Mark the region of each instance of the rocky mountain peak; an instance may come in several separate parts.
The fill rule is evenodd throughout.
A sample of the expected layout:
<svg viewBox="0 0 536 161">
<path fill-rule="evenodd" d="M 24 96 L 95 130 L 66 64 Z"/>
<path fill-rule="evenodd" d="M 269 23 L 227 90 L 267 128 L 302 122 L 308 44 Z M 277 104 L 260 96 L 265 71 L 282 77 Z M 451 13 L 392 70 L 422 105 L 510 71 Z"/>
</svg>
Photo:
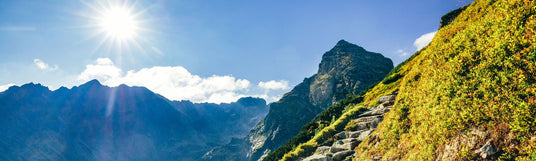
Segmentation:
<svg viewBox="0 0 536 161">
<path fill-rule="evenodd" d="M 348 95 L 354 95 L 364 90 L 369 86 L 378 82 L 394 67 L 391 60 L 378 53 L 368 52 L 364 48 L 348 42 L 344 40 L 340 40 L 333 48 L 325 53 L 319 66 L 318 73 L 306 79 L 301 83 L 295 86 L 291 91 L 287 93 L 278 101 L 271 104 L 268 115 L 259 123 L 241 143 L 231 143 L 223 147 L 219 147 L 206 154 L 203 159 L 208 160 L 245 160 L 257 160 L 261 159 L 269 153 L 286 142 L 300 131 L 300 128 L 315 117 L 319 113 L 334 103 L 344 98 Z M 228 155 L 233 152 L 237 154 Z"/>
<path fill-rule="evenodd" d="M 360 52 L 365 51 L 365 49 L 357 45 L 350 43 L 343 39 L 342 39 L 337 42 L 337 44 L 329 51 L 340 52 Z"/>
<path fill-rule="evenodd" d="M 392 65 L 392 60 L 382 61 L 387 59 L 384 56 L 378 53 L 370 52 L 359 46 L 348 42 L 344 40 L 340 40 L 334 47 L 323 55 L 321 63 L 320 62 L 318 73 L 323 74 L 327 73 L 331 71 L 336 72 L 340 72 L 344 70 L 348 70 L 357 67 L 362 67 L 371 66 L 374 68 L 379 67 L 383 69 L 387 68 Z M 374 64 L 378 62 L 382 62 L 379 64 Z M 368 63 L 373 62 L 375 63 Z"/>
<path fill-rule="evenodd" d="M 96 79 L 92 79 L 94 80 L 91 80 L 79 86 L 81 88 L 86 88 L 97 87 L 104 86 Z"/>
</svg>

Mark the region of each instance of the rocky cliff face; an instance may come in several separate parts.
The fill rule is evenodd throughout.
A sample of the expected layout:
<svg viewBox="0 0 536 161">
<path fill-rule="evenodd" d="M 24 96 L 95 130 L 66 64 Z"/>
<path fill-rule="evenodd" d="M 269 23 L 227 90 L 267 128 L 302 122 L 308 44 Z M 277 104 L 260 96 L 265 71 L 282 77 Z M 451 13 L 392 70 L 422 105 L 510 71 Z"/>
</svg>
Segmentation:
<svg viewBox="0 0 536 161">
<path fill-rule="evenodd" d="M 94 80 L 80 86 L 69 89 L 63 87 L 57 90 L 53 91 L 39 84 L 27 84 L 20 87 L 14 86 L 5 91 L 0 93 L 0 128 L 4 129 L 0 134 L 0 160 L 196 160 L 213 147 L 229 141 L 232 136 L 243 136 L 267 114 L 267 105 L 263 99 L 255 98 L 241 98 L 237 102 L 228 104 L 194 103 L 187 101 L 171 101 L 142 87 L 130 87 L 123 85 L 116 87 L 109 87 L 101 85 L 98 81 Z"/>
<path fill-rule="evenodd" d="M 202 159 L 209 160 L 258 160 L 283 144 L 299 132 L 301 127 L 311 120 L 318 114 L 334 103 L 348 96 L 357 94 L 366 88 L 380 81 L 393 67 L 392 61 L 380 54 L 367 51 L 361 47 L 342 40 L 336 44 L 334 48 L 324 54 L 320 63 L 318 73 L 306 79 L 291 91 L 287 93 L 278 101 L 270 105 L 270 110 L 267 116 L 245 137 L 241 143 L 235 142 L 225 146 L 216 148 L 205 155 Z M 244 153 L 229 150 L 231 149 L 237 150 Z M 242 147 L 243 149 L 238 150 L 237 147 Z"/>
</svg>

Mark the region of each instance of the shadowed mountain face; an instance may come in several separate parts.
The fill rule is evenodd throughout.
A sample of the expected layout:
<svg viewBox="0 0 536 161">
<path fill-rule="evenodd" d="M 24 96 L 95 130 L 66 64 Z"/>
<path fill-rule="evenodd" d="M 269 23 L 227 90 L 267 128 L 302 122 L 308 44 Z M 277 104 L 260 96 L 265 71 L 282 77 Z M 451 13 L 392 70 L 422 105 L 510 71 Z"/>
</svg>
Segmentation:
<svg viewBox="0 0 536 161">
<path fill-rule="evenodd" d="M 267 105 L 263 99 L 253 98 L 241 98 L 237 102 L 229 104 L 192 103 L 188 101 L 171 101 L 142 87 L 130 87 L 123 85 L 111 88 L 101 85 L 98 81 L 94 80 L 80 86 L 69 89 L 63 87 L 57 90 L 53 91 L 39 84 L 27 84 L 20 87 L 11 87 L 6 91 L 0 93 L 0 126 L 3 130 L 0 136 L 0 160 L 194 160 L 213 147 L 229 142 L 232 136 L 243 136 L 267 113 Z"/>
<path fill-rule="evenodd" d="M 202 158 L 206 160 L 258 160 L 270 152 L 282 145 L 291 138 L 296 135 L 305 124 L 310 121 L 318 114 L 334 103 L 350 95 L 355 95 L 364 90 L 368 87 L 382 80 L 384 77 L 393 67 L 392 61 L 380 54 L 367 51 L 363 48 L 345 41 L 341 39 L 334 48 L 324 54 L 320 63 L 318 73 L 308 78 L 306 78 L 291 91 L 287 93 L 278 101 L 270 105 L 270 110 L 267 116 L 241 141 L 235 141 L 227 145 L 213 149 Z"/>
</svg>

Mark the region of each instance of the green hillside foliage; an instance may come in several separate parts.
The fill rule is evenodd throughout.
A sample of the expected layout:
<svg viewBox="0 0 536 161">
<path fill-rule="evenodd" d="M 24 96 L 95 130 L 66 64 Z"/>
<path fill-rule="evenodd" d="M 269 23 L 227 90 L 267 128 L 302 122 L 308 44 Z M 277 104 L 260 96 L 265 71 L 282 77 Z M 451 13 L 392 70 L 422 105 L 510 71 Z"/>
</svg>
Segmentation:
<svg viewBox="0 0 536 161">
<path fill-rule="evenodd" d="M 450 24 L 439 30 L 431 44 L 412 60 L 406 64 L 408 70 L 399 86 L 399 92 L 393 111 L 387 114 L 375 133 L 379 138 L 380 142 L 378 146 L 369 145 L 366 141 L 359 146 L 357 151 L 363 160 L 373 155 L 383 155 L 385 159 L 422 160 L 433 160 L 436 156 L 436 150 L 441 147 L 453 137 L 461 133 L 467 132 L 471 128 L 493 131 L 498 138 L 507 138 L 508 133 L 514 135 L 508 139 L 500 139 L 494 140 L 498 146 L 510 141 L 514 146 L 499 147 L 504 156 L 520 157 L 526 159 L 536 159 L 536 153 L 534 135 L 536 128 L 536 88 L 534 84 L 536 80 L 536 44 L 534 35 L 536 26 L 536 2 L 532 1 L 513 0 L 505 1 L 480 0 L 473 3 Z M 506 130 L 499 131 L 495 128 L 502 125 L 507 125 Z M 460 154 L 461 157 L 471 157 Z"/>
<path fill-rule="evenodd" d="M 492 133 L 487 139 L 492 140 L 498 151 L 494 159 L 511 160 L 536 160 L 536 39 L 535 35 L 536 25 L 536 2 L 528 0 L 477 0 L 470 5 L 453 21 L 439 30 L 431 44 L 394 69 L 384 80 L 362 95 L 363 100 L 358 104 L 346 107 L 345 113 L 338 117 L 327 126 L 316 126 L 321 129 L 312 139 L 299 145 L 293 145 L 294 149 L 283 156 L 281 160 L 291 160 L 312 154 L 314 149 L 333 137 L 335 132 L 343 130 L 351 118 L 359 114 L 360 109 L 376 105 L 378 97 L 389 94 L 396 90 L 399 90 L 393 109 L 384 116 L 384 120 L 373 133 L 376 139 L 363 141 L 356 149 L 357 160 L 370 160 L 371 155 L 381 155 L 383 160 L 435 160 L 438 154 L 451 139 L 462 134 L 468 133 L 470 129 L 477 129 Z M 465 149 L 456 155 L 462 159 L 476 159 L 471 149 Z"/>
</svg>

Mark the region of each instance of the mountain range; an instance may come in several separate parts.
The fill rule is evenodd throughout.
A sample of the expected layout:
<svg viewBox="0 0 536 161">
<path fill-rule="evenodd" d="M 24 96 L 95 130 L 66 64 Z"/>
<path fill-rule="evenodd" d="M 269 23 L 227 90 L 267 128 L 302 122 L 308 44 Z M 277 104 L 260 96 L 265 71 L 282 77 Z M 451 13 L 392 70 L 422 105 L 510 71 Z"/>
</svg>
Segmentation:
<svg viewBox="0 0 536 161">
<path fill-rule="evenodd" d="M 109 87 L 101 85 L 96 79 L 82 85 L 68 89 L 63 87 L 51 92 L 47 87 L 31 83 L 20 86 L 14 86 L 5 91 L 0 93 L 0 127 L 5 130 L 0 135 L 0 160 L 177 160 L 195 160 L 213 147 L 229 142 L 234 137 L 244 135 L 269 112 L 266 103 L 263 99 L 247 97 L 230 104 L 193 103 L 188 101 L 171 101 L 143 87 L 131 87 L 124 85 L 116 87 Z"/>
</svg>

